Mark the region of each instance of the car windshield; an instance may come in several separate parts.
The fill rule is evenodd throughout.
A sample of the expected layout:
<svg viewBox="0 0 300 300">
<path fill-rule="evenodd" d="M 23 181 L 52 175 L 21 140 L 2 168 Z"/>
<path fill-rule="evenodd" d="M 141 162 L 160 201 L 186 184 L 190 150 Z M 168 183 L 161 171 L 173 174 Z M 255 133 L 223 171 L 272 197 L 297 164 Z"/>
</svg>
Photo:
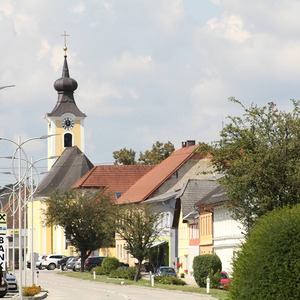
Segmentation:
<svg viewBox="0 0 300 300">
<path fill-rule="evenodd" d="M 164 272 L 174 272 L 174 269 L 172 268 L 162 268 L 161 271 Z"/>
</svg>

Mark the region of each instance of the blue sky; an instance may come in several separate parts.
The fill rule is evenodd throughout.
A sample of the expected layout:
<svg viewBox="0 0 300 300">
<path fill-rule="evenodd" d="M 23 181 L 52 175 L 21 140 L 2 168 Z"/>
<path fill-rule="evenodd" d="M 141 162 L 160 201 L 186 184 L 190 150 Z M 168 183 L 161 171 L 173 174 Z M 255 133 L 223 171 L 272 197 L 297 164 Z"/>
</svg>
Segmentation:
<svg viewBox="0 0 300 300">
<path fill-rule="evenodd" d="M 78 106 L 87 116 L 85 123 L 85 153 L 95 165 L 113 163 L 112 152 L 125 147 L 140 152 L 151 148 L 157 140 L 163 142 L 171 141 L 177 149 L 181 147 L 181 142 L 190 139 L 209 143 L 219 138 L 219 133 L 227 115 L 241 114 L 240 108 L 227 101 L 233 95 L 247 106 L 253 103 L 264 105 L 271 101 L 276 102 L 280 109 L 287 110 L 291 107 L 289 99 L 299 99 L 300 89 L 299 81 L 300 75 L 300 24 L 298 19 L 300 4 L 297 0 L 275 1 L 210 0 L 42 0 L 0 0 L 1 45 L 0 50 L 0 86 L 14 84 L 14 88 L 0 89 L 0 135 L 15 140 L 20 136 L 24 139 L 47 134 L 47 124 L 43 117 L 53 109 L 58 97 L 52 83 L 61 76 L 63 60 L 63 33 L 65 29 L 69 35 L 67 41 L 70 76 L 78 82 L 78 88 L 75 92 L 75 99 Z M 25 151 L 36 160 L 46 156 L 47 146 L 45 141 L 29 142 Z M 13 155 L 13 148 L 0 141 L 0 156 Z M 0 159 L 0 170 L 5 170 L 4 161 Z M 5 176 L 0 185 L 7 183 L 10 179 Z"/>
</svg>

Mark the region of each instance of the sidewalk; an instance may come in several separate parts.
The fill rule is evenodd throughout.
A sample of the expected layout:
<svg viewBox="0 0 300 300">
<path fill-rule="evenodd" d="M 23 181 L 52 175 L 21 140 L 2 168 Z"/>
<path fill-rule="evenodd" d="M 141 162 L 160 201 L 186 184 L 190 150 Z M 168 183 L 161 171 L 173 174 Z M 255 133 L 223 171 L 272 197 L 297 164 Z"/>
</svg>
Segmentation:
<svg viewBox="0 0 300 300">
<path fill-rule="evenodd" d="M 189 276 L 185 276 L 187 277 L 181 279 L 184 281 L 189 285 L 198 286 L 194 278 L 195 277 Z"/>
</svg>

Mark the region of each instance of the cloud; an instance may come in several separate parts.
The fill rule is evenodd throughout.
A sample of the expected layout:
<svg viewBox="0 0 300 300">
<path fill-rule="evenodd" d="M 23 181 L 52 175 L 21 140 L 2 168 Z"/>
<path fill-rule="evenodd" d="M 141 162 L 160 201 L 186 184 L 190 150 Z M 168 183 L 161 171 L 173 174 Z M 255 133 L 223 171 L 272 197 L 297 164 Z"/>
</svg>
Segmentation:
<svg viewBox="0 0 300 300">
<path fill-rule="evenodd" d="M 242 43 L 246 41 L 250 36 L 249 32 L 245 30 L 244 26 L 244 22 L 242 21 L 241 17 L 234 15 L 230 15 L 228 16 L 223 16 L 221 20 L 219 20 L 216 18 L 211 19 L 207 23 L 210 28 L 215 34 L 223 36 L 226 39 Z"/>
<path fill-rule="evenodd" d="M 86 11 L 86 7 L 84 3 L 82 2 L 80 2 L 76 4 L 72 9 L 72 11 L 76 14 L 81 15 L 85 14 Z"/>
</svg>

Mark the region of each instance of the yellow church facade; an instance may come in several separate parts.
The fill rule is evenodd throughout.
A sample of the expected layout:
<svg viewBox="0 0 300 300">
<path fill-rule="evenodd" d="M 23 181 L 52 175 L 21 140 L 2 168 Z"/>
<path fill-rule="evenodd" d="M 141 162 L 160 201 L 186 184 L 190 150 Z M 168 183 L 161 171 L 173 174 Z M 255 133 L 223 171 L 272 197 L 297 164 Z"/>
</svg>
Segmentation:
<svg viewBox="0 0 300 300">
<path fill-rule="evenodd" d="M 56 189 L 62 193 L 69 189 L 71 185 L 93 167 L 92 163 L 82 155 L 84 151 L 84 120 L 87 116 L 79 110 L 75 102 L 74 93 L 78 86 L 76 80 L 70 77 L 65 46 L 65 52 L 63 65 L 62 76 L 54 82 L 54 88 L 58 93 L 57 101 L 52 111 L 46 114 L 45 119 L 47 122 L 47 133 L 51 136 L 48 140 L 48 173 L 40 183 L 34 195 L 33 200 L 29 202 L 27 207 L 28 233 L 28 244 L 27 259 L 30 260 L 32 251 L 35 256 L 45 254 L 55 253 L 69 255 L 77 255 L 74 247 L 70 246 L 65 236 L 63 228 L 59 226 L 45 226 L 44 213 L 47 209 L 45 200 L 50 193 Z M 76 170 L 76 164 L 79 159 L 83 166 L 81 171 Z M 66 168 L 69 164 L 71 166 Z"/>
</svg>

